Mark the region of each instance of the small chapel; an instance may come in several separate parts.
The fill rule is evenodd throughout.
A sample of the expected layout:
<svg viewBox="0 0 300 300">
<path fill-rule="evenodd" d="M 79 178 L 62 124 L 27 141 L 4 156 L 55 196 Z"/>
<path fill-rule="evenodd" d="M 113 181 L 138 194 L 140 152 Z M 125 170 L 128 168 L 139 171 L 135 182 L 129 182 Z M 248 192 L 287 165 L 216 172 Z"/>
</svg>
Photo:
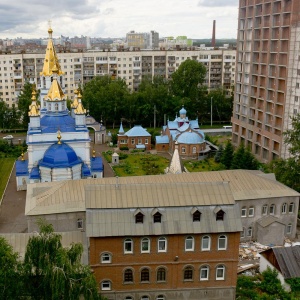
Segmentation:
<svg viewBox="0 0 300 300">
<path fill-rule="evenodd" d="M 168 120 L 167 125 L 163 126 L 160 136 L 156 136 L 156 151 L 167 151 L 173 153 L 176 147 L 178 152 L 181 157 L 194 158 L 206 157 L 206 154 L 211 151 L 205 140 L 205 135 L 203 131 L 199 127 L 198 119 L 193 120 L 189 120 L 186 109 L 182 107 L 179 112 L 179 116 L 176 115 L 174 121 Z"/>
<path fill-rule="evenodd" d="M 67 100 L 63 90 L 63 75 L 55 49 L 52 38 L 52 30 L 50 27 L 48 31 L 49 36 L 43 68 L 40 74 L 40 105 L 38 105 L 35 89 L 32 93 L 31 103 L 28 114 L 30 119 L 28 126 L 26 142 L 28 147 L 28 159 L 24 159 L 24 154 L 16 163 L 16 172 L 17 190 L 26 190 L 29 183 L 47 182 L 88 178 L 99 178 L 103 177 L 103 162 L 101 157 L 96 157 L 94 149 L 91 156 L 91 141 L 86 123 L 86 112 L 81 101 L 82 96 L 76 89 L 70 112 L 67 107 Z"/>
</svg>

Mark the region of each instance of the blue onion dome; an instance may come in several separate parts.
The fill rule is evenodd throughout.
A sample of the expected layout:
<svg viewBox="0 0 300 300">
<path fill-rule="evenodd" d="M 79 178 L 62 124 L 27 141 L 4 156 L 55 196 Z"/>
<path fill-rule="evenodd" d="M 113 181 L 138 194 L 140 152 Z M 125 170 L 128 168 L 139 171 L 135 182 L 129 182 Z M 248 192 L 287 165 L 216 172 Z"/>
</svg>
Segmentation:
<svg viewBox="0 0 300 300">
<path fill-rule="evenodd" d="M 182 107 L 182 108 L 179 112 L 181 116 L 182 115 L 184 114 L 185 115 L 187 111 L 184 109 L 184 107 Z"/>
<path fill-rule="evenodd" d="M 191 131 L 193 132 L 185 132 L 179 135 L 177 139 L 178 143 L 183 144 L 198 144 L 204 142 L 204 140 L 200 135 L 195 132 Z"/>
<path fill-rule="evenodd" d="M 66 144 L 62 142 L 58 142 L 50 146 L 45 153 L 41 161 L 40 159 L 39 166 L 41 166 L 51 168 L 61 168 L 72 167 L 74 166 L 82 163 L 82 161 L 77 155 L 73 148 Z"/>
</svg>

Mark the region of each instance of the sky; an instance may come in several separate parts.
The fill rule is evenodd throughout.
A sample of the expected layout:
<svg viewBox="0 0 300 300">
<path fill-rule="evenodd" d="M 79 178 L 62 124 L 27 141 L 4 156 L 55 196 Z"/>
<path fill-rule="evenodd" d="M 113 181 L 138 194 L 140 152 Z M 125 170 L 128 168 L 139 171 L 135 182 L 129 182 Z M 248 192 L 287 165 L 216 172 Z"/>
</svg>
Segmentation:
<svg viewBox="0 0 300 300">
<path fill-rule="evenodd" d="M 152 30 L 157 31 L 160 37 L 185 35 L 189 38 L 211 38 L 213 20 L 216 20 L 216 38 L 236 38 L 237 32 L 238 0 L 10 0 L 0 0 L 0 39 L 21 37 L 26 38 L 40 38 L 47 37 L 48 23 L 50 19 L 54 38 L 61 35 L 70 37 L 83 35 L 93 37 L 125 37 L 127 32 L 133 30 L 137 32 L 148 32 Z"/>
</svg>

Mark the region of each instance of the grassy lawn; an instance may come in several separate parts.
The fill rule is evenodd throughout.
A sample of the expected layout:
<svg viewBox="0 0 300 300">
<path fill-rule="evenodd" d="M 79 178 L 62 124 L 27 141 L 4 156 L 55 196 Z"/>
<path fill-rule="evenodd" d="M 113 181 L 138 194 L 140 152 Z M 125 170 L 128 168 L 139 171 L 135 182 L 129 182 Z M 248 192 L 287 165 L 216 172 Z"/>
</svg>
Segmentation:
<svg viewBox="0 0 300 300">
<path fill-rule="evenodd" d="M 15 160 L 16 159 L 11 157 L 9 158 L 0 158 L 0 195 L 0 199 L 1 199 L 5 188 L 10 174 Z"/>
<path fill-rule="evenodd" d="M 117 166 L 113 166 L 113 169 L 116 175 L 121 177 L 128 176 L 136 176 L 151 175 L 164 174 L 164 170 L 169 164 L 169 160 L 160 156 L 156 155 L 140 153 L 130 154 L 119 153 L 120 157 L 120 164 Z M 111 161 L 111 154 L 105 154 L 104 157 L 109 161 Z"/>
<path fill-rule="evenodd" d="M 212 171 L 223 170 L 222 166 L 214 161 L 214 158 L 210 158 L 208 159 L 197 161 L 188 161 L 184 162 L 184 165 L 189 172 L 199 172 Z"/>
</svg>

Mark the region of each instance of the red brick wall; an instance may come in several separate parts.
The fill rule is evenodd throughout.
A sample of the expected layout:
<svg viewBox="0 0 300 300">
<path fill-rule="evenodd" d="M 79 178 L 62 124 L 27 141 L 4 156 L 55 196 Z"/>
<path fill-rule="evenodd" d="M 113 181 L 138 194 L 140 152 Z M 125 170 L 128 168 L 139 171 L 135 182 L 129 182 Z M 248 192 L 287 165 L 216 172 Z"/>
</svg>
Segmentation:
<svg viewBox="0 0 300 300">
<path fill-rule="evenodd" d="M 146 148 L 144 149 L 149 150 L 151 149 L 151 136 L 147 137 L 132 137 L 122 136 L 118 136 L 118 147 L 127 147 L 130 149 L 135 149 L 138 144 L 138 140 L 141 139 L 141 144 L 145 145 Z M 128 144 L 121 144 L 119 141 L 127 139 Z M 148 144 L 145 144 L 145 140 L 148 139 Z M 134 139 L 134 144 L 132 144 L 132 139 Z"/>
<path fill-rule="evenodd" d="M 133 254 L 123 254 L 123 242 L 125 238 L 118 237 L 96 238 L 90 238 L 90 263 L 95 273 L 96 279 L 99 284 L 104 279 L 112 281 L 112 290 L 119 291 L 148 289 L 168 289 L 202 287 L 231 287 L 236 285 L 237 273 L 238 254 L 240 235 L 239 233 L 227 234 L 227 250 L 217 250 L 217 241 L 219 234 L 210 234 L 212 242 L 210 251 L 201 251 L 201 235 L 194 235 L 195 241 L 195 250 L 191 252 L 185 252 L 185 239 L 187 235 L 175 235 L 167 237 L 168 244 L 166 253 L 157 253 L 157 241 L 160 236 L 149 236 L 151 243 L 151 248 L 150 253 L 141 253 L 140 249 L 142 237 L 133 237 Z M 134 284 L 123 283 L 123 271 L 129 267 L 134 269 Z M 183 270 L 186 265 L 192 265 L 194 268 L 194 277 L 193 281 L 183 281 Z M 166 282 L 160 283 L 156 283 L 156 271 L 159 266 L 163 266 L 167 269 Z M 219 264 L 224 264 L 226 268 L 225 276 L 225 280 L 215 280 L 215 267 Z M 207 263 L 210 267 L 209 281 L 200 281 L 200 266 Z M 140 283 L 140 271 L 142 267 L 148 267 L 150 270 L 150 283 Z M 112 255 L 112 263 L 108 264 L 100 264 L 100 254 L 104 252 L 110 252 Z M 178 260 L 174 259 L 178 255 Z"/>
</svg>

